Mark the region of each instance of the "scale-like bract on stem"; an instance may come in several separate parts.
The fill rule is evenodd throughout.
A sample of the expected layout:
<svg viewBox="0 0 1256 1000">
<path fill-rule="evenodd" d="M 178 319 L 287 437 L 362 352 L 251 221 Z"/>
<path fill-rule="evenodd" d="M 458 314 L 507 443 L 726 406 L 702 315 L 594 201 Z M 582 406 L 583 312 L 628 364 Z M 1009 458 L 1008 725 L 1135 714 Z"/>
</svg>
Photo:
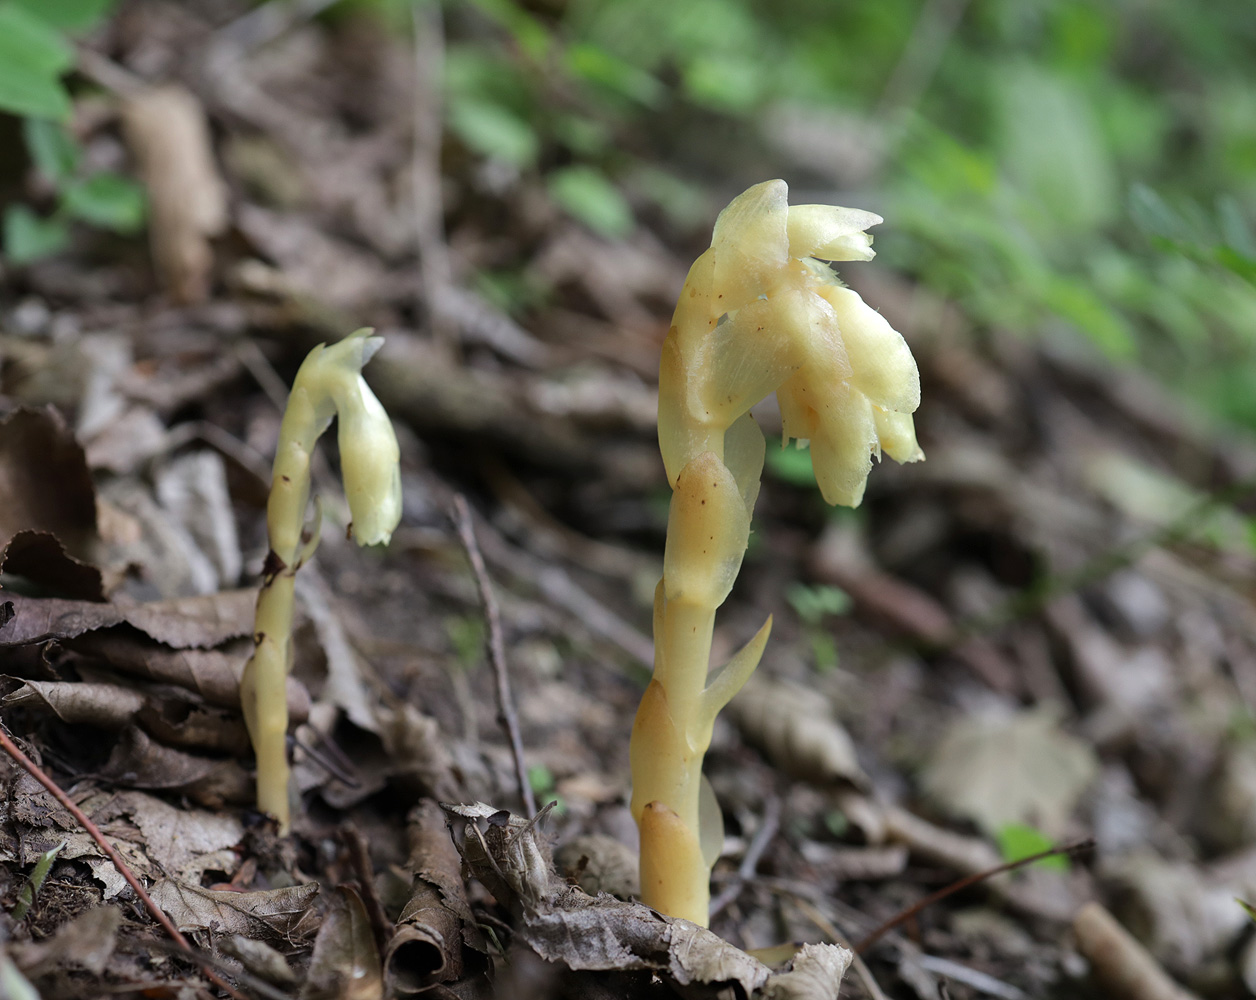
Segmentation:
<svg viewBox="0 0 1256 1000">
<path fill-rule="evenodd" d="M 756 185 L 734 200 L 716 221 L 711 247 L 692 265 L 663 346 L 659 382 L 659 441 L 672 492 L 663 575 L 655 597 L 655 670 L 634 723 L 630 755 L 633 777 L 632 809 L 640 827 L 642 899 L 663 912 L 706 924 L 715 816 L 700 816 L 704 799 L 701 767 L 715 716 L 752 674 L 766 644 L 771 621 L 707 684 L 714 615 L 733 587 L 745 551 L 764 458 L 764 439 L 748 410 L 773 392 L 778 396 L 785 437 L 809 443 L 817 482 L 827 503 L 858 506 L 873 459 L 883 451 L 902 463 L 922 459 L 911 416 L 920 400 L 918 369 L 902 337 L 821 261 L 872 259 L 871 239 L 864 230 L 883 220 L 865 211 L 816 205 L 788 207 L 786 184 L 778 180 Z"/>
</svg>

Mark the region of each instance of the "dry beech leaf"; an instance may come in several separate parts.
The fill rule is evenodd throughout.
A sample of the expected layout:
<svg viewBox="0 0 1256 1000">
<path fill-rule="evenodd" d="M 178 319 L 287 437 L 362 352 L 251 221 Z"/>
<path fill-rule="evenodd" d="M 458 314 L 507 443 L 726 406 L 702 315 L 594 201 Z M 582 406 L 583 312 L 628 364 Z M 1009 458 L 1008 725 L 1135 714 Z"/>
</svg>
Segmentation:
<svg viewBox="0 0 1256 1000">
<path fill-rule="evenodd" d="M 69 639 L 95 630 L 128 623 L 159 642 L 179 649 L 210 648 L 251 632 L 256 590 L 236 590 L 213 594 L 145 603 L 100 603 L 85 601 L 32 598 L 11 593 L 6 600 L 13 605 L 11 618 L 0 627 L 0 646 L 21 645 L 53 639 Z"/>
<path fill-rule="evenodd" d="M 306 981 L 300 993 L 301 1000 L 376 1000 L 383 996 L 383 981 L 379 953 L 367 913 L 358 892 L 348 886 L 340 886 L 315 940 Z"/>
<path fill-rule="evenodd" d="M 727 710 L 747 741 L 760 748 L 775 765 L 794 777 L 819 784 L 845 782 L 865 788 L 869 782 L 858 763 L 853 742 L 845 729 L 832 716 L 826 699 L 811 690 L 791 683 L 771 681 L 756 675 L 730 703 Z"/>
<path fill-rule="evenodd" d="M 1029 824 L 1053 836 L 1061 834 L 1081 794 L 1099 772 L 1093 750 L 1084 742 L 1061 731 L 1056 710 L 1037 708 L 1000 717 L 964 716 L 951 723 L 921 775 L 923 787 L 935 801 L 955 814 L 971 818 L 992 835 L 1009 824 Z"/>
<path fill-rule="evenodd" d="M 261 932 L 278 940 L 290 942 L 309 937 L 317 928 L 318 920 L 312 906 L 319 890 L 317 882 L 277 889 L 248 892 L 214 891 L 176 879 L 166 878 L 151 886 L 150 894 L 182 931 L 212 930 L 216 933 L 256 936 Z"/>
<path fill-rule="evenodd" d="M 143 707 L 145 699 L 143 694 L 132 688 L 107 683 L 53 682 L 12 678 L 5 678 L 20 685 L 6 695 L 0 704 L 3 708 L 28 707 L 51 711 L 61 722 L 73 725 L 83 724 L 114 730 L 125 728 Z"/>
<path fill-rule="evenodd" d="M 720 994 L 731 985 L 750 998 L 772 995 L 758 992 L 775 979 L 791 975 L 790 971 L 773 975 L 766 965 L 707 930 L 686 920 L 665 916 L 639 903 L 621 901 L 606 895 L 592 897 L 555 875 L 547 847 L 537 829 L 548 809 L 531 822 L 479 802 L 468 806 L 445 806 L 446 810 L 469 821 L 458 844 L 470 872 L 500 900 L 515 902 L 520 915 L 516 931 L 543 960 L 562 962 L 574 970 L 649 970 L 680 988 L 687 994 Z M 800 989 L 808 977 L 817 980 L 810 992 L 777 994 L 783 997 L 836 997 L 845 963 L 835 954 L 805 960 L 802 977 L 795 981 Z M 825 992 L 820 983 L 826 965 L 832 973 Z"/>
</svg>

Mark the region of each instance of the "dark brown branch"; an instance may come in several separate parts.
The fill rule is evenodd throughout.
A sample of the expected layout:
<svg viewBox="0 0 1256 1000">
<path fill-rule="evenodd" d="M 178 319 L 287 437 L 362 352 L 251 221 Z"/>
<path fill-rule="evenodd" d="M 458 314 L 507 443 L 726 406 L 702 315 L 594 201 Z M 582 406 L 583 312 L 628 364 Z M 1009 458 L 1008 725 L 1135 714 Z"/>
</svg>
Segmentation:
<svg viewBox="0 0 1256 1000">
<path fill-rule="evenodd" d="M 488 649 L 497 684 L 498 708 L 498 721 L 505 729 L 513 755 L 520 792 L 528 817 L 536 816 L 536 802 L 527 773 L 518 719 L 514 707 L 509 683 L 499 609 L 493 593 L 484 560 L 476 539 L 471 513 L 466 498 L 456 493 L 453 499 L 455 524 L 469 559 L 484 608 L 488 626 Z"/>
<path fill-rule="evenodd" d="M 177 945 L 201 968 L 202 972 L 211 983 L 237 1000 L 248 1000 L 224 980 L 205 962 L 200 959 L 195 951 L 170 918 L 154 901 L 120 855 L 96 825 L 60 787 L 33 761 L 18 747 L 4 728 L 0 725 L 0 745 L 11 758 L 34 778 L 59 802 L 88 833 L 131 887 L 147 909 Z"/>
<path fill-rule="evenodd" d="M 964 877 L 933 893 L 904 910 L 869 933 L 853 946 L 855 953 L 861 953 L 890 931 L 916 916 L 929 906 L 957 892 L 997 875 L 1024 867 L 1047 858 L 1060 855 L 1072 855 L 1092 849 L 1095 844 L 1094 838 L 1090 837 L 1070 844 L 1054 847 L 1022 859 L 1010 862 Z"/>
</svg>

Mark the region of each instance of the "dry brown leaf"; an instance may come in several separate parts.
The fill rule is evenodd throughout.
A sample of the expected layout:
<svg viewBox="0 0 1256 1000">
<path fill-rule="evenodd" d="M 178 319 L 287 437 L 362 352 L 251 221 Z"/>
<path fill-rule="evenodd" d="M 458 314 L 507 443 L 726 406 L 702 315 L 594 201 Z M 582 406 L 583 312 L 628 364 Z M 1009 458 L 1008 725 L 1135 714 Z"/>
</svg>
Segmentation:
<svg viewBox="0 0 1256 1000">
<path fill-rule="evenodd" d="M 618 840 L 606 834 L 585 834 L 564 842 L 555 853 L 555 862 L 559 872 L 590 895 L 595 896 L 601 891 L 620 898 L 631 898 L 639 895 L 639 866 L 636 852 Z"/>
<path fill-rule="evenodd" d="M 40 409 L 17 409 L 0 422 L 0 540 L 7 541 L 20 531 L 42 531 L 56 536 L 71 555 L 79 559 L 90 559 L 96 536 L 95 494 L 83 450 L 56 410 L 48 407 Z"/>
<path fill-rule="evenodd" d="M 213 257 L 209 238 L 221 232 L 227 224 L 226 186 L 217 172 L 205 111 L 196 96 L 180 86 L 166 85 L 128 94 L 123 105 L 123 118 L 127 139 L 139 164 L 149 197 L 151 251 L 160 276 L 177 302 L 192 303 L 203 301 L 208 294 Z"/>
<path fill-rule="evenodd" d="M 383 996 L 383 980 L 379 953 L 367 913 L 358 892 L 348 886 L 341 886 L 316 936 L 306 981 L 301 991 L 301 1000 L 377 1000 Z"/>
<path fill-rule="evenodd" d="M 15 682 L 19 685 L 4 697 L 0 705 L 4 708 L 26 707 L 41 708 L 52 712 L 61 722 L 73 725 L 84 724 L 112 730 L 123 729 L 137 715 L 144 704 L 144 695 L 135 689 L 115 684 L 101 683 L 57 682 L 3 678 Z"/>
<path fill-rule="evenodd" d="M 726 709 L 747 740 L 761 749 L 775 765 L 795 777 L 820 784 L 845 782 L 866 788 L 868 780 L 858 763 L 853 742 L 843 726 L 833 718 L 826 699 L 813 691 L 791 683 L 772 681 L 754 675 Z"/>
<path fill-rule="evenodd" d="M 253 801 L 255 794 L 254 781 L 235 759 L 216 759 L 190 754 L 157 742 L 137 726 L 129 726 L 121 735 L 100 775 L 117 785 L 141 789 L 157 789 L 184 794 L 197 803 L 213 808 Z"/>
<path fill-rule="evenodd" d="M 221 939 L 218 943 L 219 949 L 225 954 L 237 960 L 251 973 L 273 984 L 283 987 L 291 987 L 296 985 L 297 977 L 282 954 L 271 946 L 260 940 L 237 934 L 233 934 Z"/>
<path fill-rule="evenodd" d="M 70 556 L 56 535 L 46 532 L 25 530 L 13 535 L 0 553 L 0 565 L 7 574 L 36 582 L 44 589 L 66 597 L 90 601 L 102 601 L 105 595 L 104 579 L 99 568 Z"/>
<path fill-rule="evenodd" d="M 805 944 L 792 960 L 790 971 L 774 976 L 767 983 L 763 991 L 764 1000 L 836 1000 L 842 977 L 853 958 L 852 952 L 845 948 L 830 944 Z"/>
<path fill-rule="evenodd" d="M 180 880 L 167 878 L 159 881 L 150 889 L 150 894 L 182 931 L 212 930 L 216 933 L 256 936 L 261 932 L 275 939 L 291 943 L 308 937 L 317 931 L 318 919 L 312 907 L 320 887 L 315 883 L 277 889 L 248 892 L 214 891 Z"/>
<path fill-rule="evenodd" d="M 249 640 L 232 641 L 214 649 L 175 649 L 145 641 L 122 631 L 101 630 L 81 635 L 68 645 L 77 651 L 104 660 L 117 670 L 161 683 L 177 685 L 197 694 L 209 704 L 229 708 L 240 708 L 239 679 L 252 648 Z M 304 722 L 309 716 L 310 697 L 307 689 L 298 679 L 290 677 L 287 682 L 289 715 L 295 725 Z"/>
<path fill-rule="evenodd" d="M 136 872 L 149 877 L 168 875 L 197 881 L 204 869 L 229 870 L 238 863 L 232 851 L 244 834 L 239 818 L 227 813 L 173 807 L 159 798 L 137 791 L 104 790 L 77 797 L 79 806 L 100 827 L 126 861 Z M 104 886 L 106 900 L 126 888 L 126 884 L 92 838 L 33 779 L 23 774 L 15 781 L 9 810 L 17 841 L 14 851 L 0 853 L 0 860 L 14 860 L 23 865 L 33 864 L 40 854 L 64 840 L 61 859 L 83 859 Z"/>
<path fill-rule="evenodd" d="M 1089 745 L 1059 729 L 1057 711 L 1039 708 L 999 717 L 965 716 L 954 720 L 925 765 L 921 785 L 937 803 L 956 814 L 973 819 L 992 835 L 1009 824 L 1029 824 L 1055 837 L 1062 833 L 1082 793 L 1098 773 L 1098 761 Z"/>
<path fill-rule="evenodd" d="M 60 926 L 52 938 L 38 942 L 10 943 L 9 948 L 15 963 L 29 978 L 36 980 L 45 974 L 71 968 L 83 969 L 97 976 L 102 974 L 115 950 L 117 934 L 122 918 L 121 910 L 113 906 L 98 906 L 83 912 Z"/>
<path fill-rule="evenodd" d="M 11 593 L 6 600 L 13 605 L 13 617 L 0 626 L 0 646 L 11 646 L 57 639 L 73 638 L 88 632 L 124 623 L 132 625 L 158 641 L 178 649 L 210 648 L 251 632 L 256 590 L 237 590 L 214 594 L 146 603 L 118 602 L 108 604 L 50 598 L 33 598 Z"/>
</svg>

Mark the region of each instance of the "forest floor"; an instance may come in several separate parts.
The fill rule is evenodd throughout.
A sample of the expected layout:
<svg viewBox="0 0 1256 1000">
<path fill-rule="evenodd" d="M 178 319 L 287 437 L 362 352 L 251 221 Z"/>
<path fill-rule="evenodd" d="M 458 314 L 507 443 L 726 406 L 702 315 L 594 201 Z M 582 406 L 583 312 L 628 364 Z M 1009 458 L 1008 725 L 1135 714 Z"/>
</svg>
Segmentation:
<svg viewBox="0 0 1256 1000">
<path fill-rule="evenodd" d="M 875 468 L 858 512 L 829 511 L 809 484 L 806 453 L 773 449 L 740 582 L 717 620 L 716 659 L 725 658 L 771 614 L 776 626 L 753 689 L 718 724 L 706 769 L 725 814 L 725 848 L 713 874 L 713 932 L 731 946 L 699 971 L 678 956 L 680 933 L 637 906 L 596 910 L 600 946 L 537 929 L 558 905 L 555 884 L 631 896 L 636 860 L 629 798 L 628 733 L 651 664 L 650 599 L 660 571 L 668 492 L 654 434 L 656 357 L 687 268 L 704 237 L 660 223 L 619 242 L 593 237 L 526 176 L 499 174 L 439 137 L 438 103 L 417 75 L 414 47 L 362 22 L 207 21 L 186 4 L 124 6 L 84 68 L 107 94 L 81 102 L 76 125 L 88 157 L 149 178 L 151 246 L 82 229 L 68 253 L 5 274 L 0 294 L 0 562 L 5 726 L 115 845 L 199 950 L 246 996 L 734 996 L 770 986 L 742 952 L 786 962 L 801 942 L 850 943 L 957 879 L 1049 845 L 1094 839 L 1075 854 L 980 882 L 924 909 L 862 950 L 842 997 L 1186 997 L 1248 996 L 1256 988 L 1256 946 L 1237 898 L 1256 898 L 1256 563 L 1246 503 L 1256 480 L 1256 444 L 1220 435 L 1133 372 L 1112 370 L 1064 334 L 1030 339 L 973 328 L 953 308 L 872 264 L 847 265 L 841 275 L 905 335 L 921 367 L 923 402 L 915 420 L 927 461 Z M 345 539 L 346 512 L 332 449 L 314 465 L 326 523 L 317 557 L 298 575 L 294 774 L 302 796 L 291 838 L 251 810 L 250 758 L 234 683 L 249 651 L 256 583 L 265 551 L 264 499 L 287 384 L 312 345 L 373 325 L 387 345 L 366 370 L 394 419 L 403 446 L 404 521 L 386 550 L 360 550 Z M 28 774 L 9 767 L 0 829 L 0 917 L 8 957 L 46 997 L 205 995 L 197 964 L 179 956 L 90 836 Z M 456 495 L 468 503 L 498 611 L 528 779 L 539 803 L 556 803 L 534 829 L 504 815 L 525 811 L 500 716 L 484 606 L 456 523 Z M 535 294 L 526 310 L 509 317 L 474 277 L 485 272 L 516 274 Z M 496 872 L 508 847 L 553 849 L 560 883 L 532 870 Z M 61 845 L 32 905 L 20 919 L 12 914 L 41 854 Z M 1085 906 L 1097 900 L 1140 939 L 1154 962 Z M 460 871 L 446 821 L 469 840 L 475 879 Z M 471 817 L 442 813 L 433 803 L 489 804 Z M 1124 993 L 1106 982 L 1134 967 L 1144 978 Z M 775 414 L 755 411 L 771 439 Z"/>
</svg>

